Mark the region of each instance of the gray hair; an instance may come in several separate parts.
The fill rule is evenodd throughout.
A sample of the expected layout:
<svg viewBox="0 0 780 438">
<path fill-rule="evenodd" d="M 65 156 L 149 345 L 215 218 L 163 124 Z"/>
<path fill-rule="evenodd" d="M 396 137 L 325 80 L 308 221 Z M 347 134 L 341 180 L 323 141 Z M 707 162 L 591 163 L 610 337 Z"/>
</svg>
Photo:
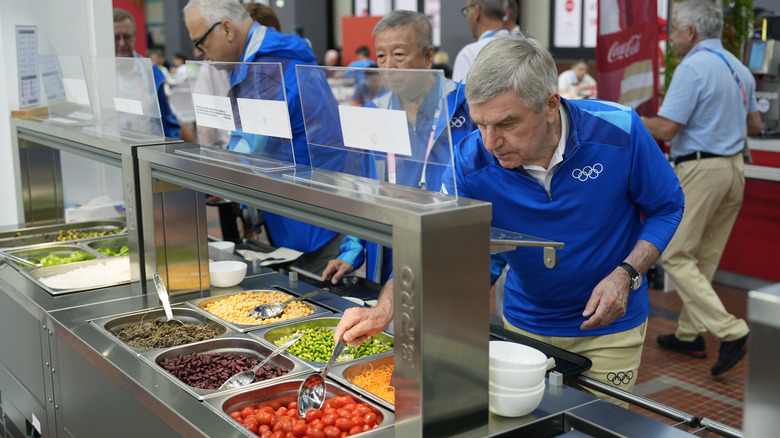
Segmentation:
<svg viewBox="0 0 780 438">
<path fill-rule="evenodd" d="M 197 5 L 200 5 L 200 13 L 204 20 L 207 24 L 220 22 L 226 19 L 228 19 L 236 23 L 241 23 L 247 20 L 252 20 L 251 16 L 238 0 L 190 0 L 183 9 L 183 14 L 186 16 L 191 9 Z"/>
<path fill-rule="evenodd" d="M 432 27 L 430 22 L 424 14 L 415 11 L 405 10 L 394 10 L 383 17 L 376 25 L 373 31 L 374 37 L 380 32 L 386 29 L 399 29 L 408 27 L 412 27 L 414 31 L 414 42 L 420 49 L 421 53 L 425 52 L 427 48 L 433 46 L 433 42 Z"/>
<path fill-rule="evenodd" d="M 483 103 L 507 91 L 514 91 L 528 108 L 537 113 L 541 113 L 550 94 L 558 92 L 558 78 L 556 65 L 549 51 L 533 38 L 521 36 L 507 36 L 488 43 L 479 53 L 467 76 L 465 83 L 466 98 L 469 104 Z"/>
<path fill-rule="evenodd" d="M 480 5 L 482 12 L 487 16 L 496 19 L 503 19 L 506 13 L 505 0 L 474 0 L 472 4 L 476 5 Z"/>
<path fill-rule="evenodd" d="M 678 28 L 686 28 L 693 25 L 702 39 L 720 38 L 722 33 L 723 23 L 723 14 L 720 8 L 711 0 L 688 0 L 683 2 L 673 3 L 673 12 L 672 17 L 676 17 Z"/>
</svg>

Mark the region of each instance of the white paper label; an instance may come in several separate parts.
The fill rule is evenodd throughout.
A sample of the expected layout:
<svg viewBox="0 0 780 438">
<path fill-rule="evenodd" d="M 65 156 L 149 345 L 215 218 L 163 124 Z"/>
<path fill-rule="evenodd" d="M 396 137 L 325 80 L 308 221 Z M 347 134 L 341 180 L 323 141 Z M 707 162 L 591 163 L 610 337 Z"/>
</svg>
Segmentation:
<svg viewBox="0 0 780 438">
<path fill-rule="evenodd" d="M 142 102 L 138 100 L 116 97 L 114 97 L 114 106 L 117 111 L 127 113 L 138 115 L 144 115 L 143 111 L 143 107 Z"/>
<path fill-rule="evenodd" d="M 62 101 L 66 99 L 65 89 L 63 83 L 63 75 L 60 67 L 58 58 L 53 55 L 41 55 L 39 58 L 41 75 L 43 80 L 44 86 L 49 104 Z"/>
<path fill-rule="evenodd" d="M 345 146 L 382 152 L 408 156 L 412 154 L 407 122 L 406 111 L 397 110 L 357 107 L 358 106 L 339 105 L 339 113 Z"/>
<path fill-rule="evenodd" d="M 31 414 L 32 418 L 32 422 L 31 420 L 32 425 L 38 433 L 39 434 L 41 434 L 41 424 L 37 417 L 36 417 L 34 413 Z"/>
<path fill-rule="evenodd" d="M 41 105 L 38 75 L 38 51 L 37 26 L 17 26 L 16 28 L 17 61 L 19 84 L 19 100 L 20 110 Z"/>
<path fill-rule="evenodd" d="M 237 101 L 241 122 L 243 132 L 248 133 L 288 139 L 292 139 L 291 127 L 287 104 L 283 101 L 248 99 L 238 98 Z"/>
<path fill-rule="evenodd" d="M 192 96 L 196 119 L 196 125 L 204 127 L 208 127 L 230 131 L 235 131 L 235 124 L 229 98 L 225 97 L 193 93 Z"/>
</svg>

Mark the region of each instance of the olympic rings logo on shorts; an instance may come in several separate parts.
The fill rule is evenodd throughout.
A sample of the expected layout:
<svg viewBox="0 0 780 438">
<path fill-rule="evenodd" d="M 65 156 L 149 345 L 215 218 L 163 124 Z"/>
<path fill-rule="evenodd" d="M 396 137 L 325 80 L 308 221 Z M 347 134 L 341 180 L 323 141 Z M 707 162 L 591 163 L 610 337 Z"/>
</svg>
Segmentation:
<svg viewBox="0 0 780 438">
<path fill-rule="evenodd" d="M 574 169 L 572 172 L 572 176 L 580 181 L 585 181 L 589 179 L 596 179 L 600 174 L 603 170 L 603 164 L 597 163 L 592 166 L 586 166 L 581 169 Z"/>
<path fill-rule="evenodd" d="M 458 128 L 464 125 L 467 119 L 463 116 L 458 116 L 460 117 L 455 117 L 450 120 L 450 127 L 453 128 Z"/>
<path fill-rule="evenodd" d="M 607 380 L 615 385 L 623 384 L 624 385 L 628 384 L 632 380 L 634 376 L 633 371 L 630 370 L 626 372 L 621 371 L 616 373 L 614 372 L 609 372 L 606 377 Z"/>
</svg>

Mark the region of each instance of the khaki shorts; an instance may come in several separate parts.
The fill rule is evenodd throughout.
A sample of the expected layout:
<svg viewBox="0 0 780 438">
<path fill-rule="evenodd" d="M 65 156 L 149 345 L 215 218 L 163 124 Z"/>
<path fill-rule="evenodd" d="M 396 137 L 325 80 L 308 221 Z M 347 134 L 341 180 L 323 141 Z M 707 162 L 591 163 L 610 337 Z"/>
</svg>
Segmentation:
<svg viewBox="0 0 780 438">
<path fill-rule="evenodd" d="M 557 337 L 538 335 L 513 326 L 504 318 L 505 328 L 509 330 L 588 358 L 593 362 L 591 368 L 581 374 L 627 391 L 632 392 L 636 382 L 647 326 L 647 320 L 642 324 L 636 327 L 625 331 L 607 335 L 578 337 Z M 597 397 L 627 408 L 628 403 L 603 394 L 589 388 L 577 387 L 581 390 L 591 393 Z M 566 382 L 576 387 L 576 382 Z"/>
</svg>

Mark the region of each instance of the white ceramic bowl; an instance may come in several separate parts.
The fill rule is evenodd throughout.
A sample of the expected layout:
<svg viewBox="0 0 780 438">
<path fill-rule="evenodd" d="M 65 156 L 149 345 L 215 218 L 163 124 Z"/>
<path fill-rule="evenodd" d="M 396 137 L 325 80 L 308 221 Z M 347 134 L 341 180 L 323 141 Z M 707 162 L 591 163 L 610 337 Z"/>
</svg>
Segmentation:
<svg viewBox="0 0 780 438">
<path fill-rule="evenodd" d="M 232 254 L 234 253 L 236 244 L 230 241 L 217 241 L 215 242 L 209 242 L 208 245 L 213 248 L 216 249 L 227 252 L 227 253 Z"/>
<path fill-rule="evenodd" d="M 489 392 L 489 410 L 493 413 L 501 416 L 510 417 L 517 417 L 529 414 L 535 410 L 542 401 L 545 390 L 544 384 L 536 390 L 514 395 L 503 393 L 499 393 Z"/>
<path fill-rule="evenodd" d="M 532 386 L 524 388 L 520 388 L 504 386 L 489 382 L 489 391 L 496 394 L 518 395 L 526 395 L 535 393 L 545 386 L 545 381 L 543 380 L 540 382 L 538 382 Z"/>
<path fill-rule="evenodd" d="M 544 378 L 546 373 L 546 366 L 542 365 L 535 368 L 525 369 L 513 368 L 515 369 L 505 368 L 495 368 L 491 366 L 489 369 L 489 380 L 491 384 L 499 385 L 504 387 L 516 389 L 525 389 L 537 387 L 540 383 L 544 382 Z"/>
<path fill-rule="evenodd" d="M 494 368 L 511 369 L 535 369 L 541 366 L 546 366 L 547 360 L 547 356 L 540 351 L 531 347 L 518 343 L 503 341 L 489 341 L 489 365 Z"/>
<path fill-rule="evenodd" d="M 235 286 L 243 280 L 246 274 L 247 268 L 247 264 L 239 261 L 219 261 L 209 263 L 209 272 L 210 282 L 213 286 L 222 287 L 228 287 Z"/>
</svg>

